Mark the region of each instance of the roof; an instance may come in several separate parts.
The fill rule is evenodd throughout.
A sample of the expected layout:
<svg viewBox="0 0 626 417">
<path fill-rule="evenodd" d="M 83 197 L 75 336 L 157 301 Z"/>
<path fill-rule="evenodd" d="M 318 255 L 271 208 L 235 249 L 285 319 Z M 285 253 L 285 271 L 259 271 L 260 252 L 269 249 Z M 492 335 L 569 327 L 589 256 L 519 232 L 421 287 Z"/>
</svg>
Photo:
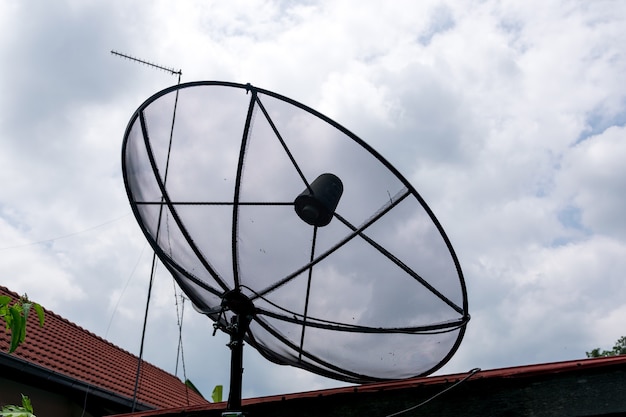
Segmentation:
<svg viewBox="0 0 626 417">
<path fill-rule="evenodd" d="M 89 388 L 104 390 L 122 397 L 133 398 L 138 361 L 138 357 L 124 350 L 52 312 L 45 309 L 45 324 L 42 329 L 34 312 L 28 317 L 26 340 L 11 356 L 7 354 L 10 338 L 9 333 L 0 331 L 0 359 L 3 357 L 21 361 L 55 375 L 86 383 Z M 137 402 L 153 408 L 168 408 L 186 406 L 206 405 L 210 403 L 193 390 L 187 388 L 185 384 L 175 376 L 143 360 L 137 398 Z M 19 295 L 0 285 L 0 295 L 7 295 L 14 299 L 18 299 Z"/>
<path fill-rule="evenodd" d="M 284 404 L 290 401 L 315 400 L 319 401 L 324 398 L 339 397 L 355 399 L 355 394 L 379 394 L 399 392 L 419 388 L 430 388 L 440 390 L 464 379 L 471 383 L 488 382 L 499 384 L 504 380 L 518 380 L 559 375 L 565 375 L 575 372 L 600 372 L 604 369 L 626 368 L 626 355 L 585 359 L 487 370 L 477 370 L 466 373 L 414 378 L 330 389 L 290 394 L 246 399 L 242 399 L 242 408 L 272 404 Z M 227 407 L 225 402 L 199 406 L 190 406 L 167 410 L 149 411 L 127 414 L 123 416 L 144 417 L 156 416 L 169 417 L 187 415 L 191 415 L 197 412 L 215 410 L 223 410 Z"/>
</svg>

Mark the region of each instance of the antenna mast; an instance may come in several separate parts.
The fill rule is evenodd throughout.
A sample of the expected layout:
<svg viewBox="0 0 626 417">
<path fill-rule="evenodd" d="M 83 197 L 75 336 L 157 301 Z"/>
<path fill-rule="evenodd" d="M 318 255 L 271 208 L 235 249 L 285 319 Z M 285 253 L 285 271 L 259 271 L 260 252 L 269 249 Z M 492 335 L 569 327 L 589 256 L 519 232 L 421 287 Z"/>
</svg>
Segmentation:
<svg viewBox="0 0 626 417">
<path fill-rule="evenodd" d="M 152 288 L 156 269 L 156 251 L 153 255 L 150 279 L 149 284 L 141 339 L 134 390 L 133 397 L 132 410 L 134 413 L 137 402 L 137 398 L 139 387 L 139 383 L 141 372 L 141 367 L 143 360 L 143 354 L 147 321 Z M 177 70 L 156 64 L 112 50 L 111 54 L 143 64 L 153 68 L 165 71 L 171 74 L 178 76 L 178 86 L 181 83 L 182 69 Z M 179 92 L 177 89 L 175 99 L 170 132 L 170 148 L 173 137 L 174 126 Z M 182 317 L 178 317 L 179 325 L 179 354 L 182 350 L 181 348 L 182 340 L 181 336 L 182 328 Z M 169 152 L 165 173 L 165 181 L 167 180 L 167 176 L 169 161 Z M 183 371 L 185 374 L 184 355 L 183 357 Z M 178 364 L 178 353 L 177 355 L 177 366 Z M 176 290 L 174 287 L 175 295 L 176 297 Z M 177 316 L 178 316 L 178 305 L 177 307 Z M 159 218 L 161 217 L 161 213 L 159 213 Z"/>
</svg>

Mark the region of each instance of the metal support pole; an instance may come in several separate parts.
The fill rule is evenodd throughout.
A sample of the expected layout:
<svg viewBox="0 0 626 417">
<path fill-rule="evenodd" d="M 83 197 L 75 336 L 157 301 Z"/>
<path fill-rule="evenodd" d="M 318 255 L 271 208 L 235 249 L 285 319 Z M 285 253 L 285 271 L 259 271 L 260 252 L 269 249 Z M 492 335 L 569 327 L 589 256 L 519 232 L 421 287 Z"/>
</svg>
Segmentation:
<svg viewBox="0 0 626 417">
<path fill-rule="evenodd" d="M 228 345 L 231 350 L 230 386 L 227 410 L 232 411 L 241 411 L 242 389 L 243 367 L 243 355 L 244 337 L 252 316 L 246 316 L 239 314 L 232 317 L 232 331 L 230 335 L 230 342 Z"/>
<path fill-rule="evenodd" d="M 226 412 L 221 415 L 226 416 L 242 416 L 242 388 L 243 366 L 243 353 L 244 339 L 250 324 L 256 312 L 253 303 L 237 289 L 227 292 L 222 301 L 222 306 L 234 313 L 226 330 L 230 335 L 230 341 L 228 346 L 231 350 L 230 386 L 229 395 Z"/>
</svg>

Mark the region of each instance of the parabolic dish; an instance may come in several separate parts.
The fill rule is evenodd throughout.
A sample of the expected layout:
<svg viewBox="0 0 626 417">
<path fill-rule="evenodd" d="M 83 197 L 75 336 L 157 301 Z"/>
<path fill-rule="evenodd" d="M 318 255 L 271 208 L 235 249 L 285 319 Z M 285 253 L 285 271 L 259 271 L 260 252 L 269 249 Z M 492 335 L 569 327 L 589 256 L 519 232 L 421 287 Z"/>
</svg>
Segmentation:
<svg viewBox="0 0 626 417">
<path fill-rule="evenodd" d="M 234 312 L 222 307 L 225 294 L 240 293 L 253 304 L 254 314 L 244 340 L 274 363 L 296 366 L 335 379 L 359 383 L 426 375 L 446 364 L 459 346 L 469 319 L 466 291 L 460 265 L 445 232 L 418 192 L 391 164 L 357 136 L 317 111 L 278 94 L 244 84 L 208 81 L 182 84 L 157 93 L 140 106 L 131 118 L 124 137 L 122 161 L 125 185 L 135 216 L 154 250 L 197 309 L 211 318 L 222 329 L 226 329 Z M 331 180 L 338 178 L 343 189 L 327 224 L 315 222 L 319 207 L 294 208 L 297 196 L 315 193 L 316 179 L 323 174 L 332 174 L 330 184 L 322 180 L 321 189 L 339 186 Z"/>
</svg>

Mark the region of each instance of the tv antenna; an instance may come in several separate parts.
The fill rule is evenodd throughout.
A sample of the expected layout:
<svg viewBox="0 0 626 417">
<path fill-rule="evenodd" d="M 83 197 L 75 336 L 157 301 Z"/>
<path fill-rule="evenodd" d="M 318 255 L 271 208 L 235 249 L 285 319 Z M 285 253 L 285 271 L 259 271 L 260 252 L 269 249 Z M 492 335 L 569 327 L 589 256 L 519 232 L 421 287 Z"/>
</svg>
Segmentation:
<svg viewBox="0 0 626 417">
<path fill-rule="evenodd" d="M 458 258 L 439 221 L 415 188 L 373 148 L 344 127 L 315 110 L 285 96 L 247 84 L 217 81 L 197 81 L 170 87 L 151 96 L 132 114 L 122 144 L 122 169 L 127 194 L 135 216 L 150 245 L 198 311 L 213 319 L 215 328 L 230 335 L 231 367 L 228 412 L 242 414 L 241 400 L 244 341 L 274 363 L 294 366 L 331 378 L 354 383 L 380 381 L 428 375 L 443 366 L 459 348 L 470 318 L 465 284 Z M 175 135 L 168 134 L 167 113 L 180 93 L 181 122 L 177 123 Z"/>
<path fill-rule="evenodd" d="M 118 52 L 114 50 L 110 50 L 111 54 L 123 58 L 136 62 L 143 64 L 156 69 L 162 70 L 169 73 L 173 75 L 178 75 L 179 81 L 182 74 L 182 69 L 176 70 L 175 69 L 163 66 L 143 60 L 129 55 Z"/>
</svg>

